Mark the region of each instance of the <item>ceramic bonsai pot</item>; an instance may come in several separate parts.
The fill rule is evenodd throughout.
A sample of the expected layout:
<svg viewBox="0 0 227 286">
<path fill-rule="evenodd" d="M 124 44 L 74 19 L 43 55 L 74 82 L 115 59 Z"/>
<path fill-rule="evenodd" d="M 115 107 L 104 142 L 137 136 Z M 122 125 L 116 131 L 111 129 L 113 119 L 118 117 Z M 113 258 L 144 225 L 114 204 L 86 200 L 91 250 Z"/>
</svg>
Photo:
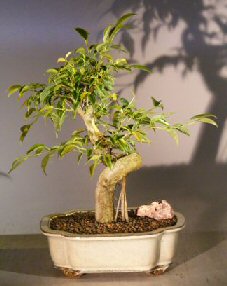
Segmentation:
<svg viewBox="0 0 227 286">
<path fill-rule="evenodd" d="M 48 239 L 51 257 L 55 266 L 63 270 L 66 276 L 79 276 L 86 273 L 109 272 L 143 272 L 156 274 L 160 274 L 167 270 L 172 261 L 176 248 L 179 231 L 184 228 L 185 220 L 182 214 L 176 212 L 177 220 L 177 225 L 165 228 L 161 228 L 151 232 L 142 233 L 124 234 L 83 235 L 78 235 L 50 229 L 50 223 L 51 219 L 61 214 L 55 214 L 43 217 L 41 221 L 41 229 L 43 233 Z M 62 215 L 70 215 L 76 211 L 65 213 Z"/>
</svg>

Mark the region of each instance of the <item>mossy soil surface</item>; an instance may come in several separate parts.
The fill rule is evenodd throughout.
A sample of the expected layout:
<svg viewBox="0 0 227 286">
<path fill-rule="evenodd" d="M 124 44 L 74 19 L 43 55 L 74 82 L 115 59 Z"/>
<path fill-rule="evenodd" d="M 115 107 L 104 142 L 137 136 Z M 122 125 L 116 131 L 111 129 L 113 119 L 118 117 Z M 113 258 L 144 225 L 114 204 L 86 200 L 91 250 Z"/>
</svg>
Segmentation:
<svg viewBox="0 0 227 286">
<path fill-rule="evenodd" d="M 147 217 L 141 217 L 137 216 L 135 210 L 131 210 L 129 213 L 129 222 L 121 221 L 120 216 L 116 222 L 106 223 L 99 223 L 95 221 L 95 216 L 94 212 L 76 212 L 69 215 L 62 215 L 52 218 L 50 224 L 51 229 L 65 231 L 69 233 L 82 234 L 103 234 L 126 233 L 138 233 L 149 232 L 160 228 L 172 226 L 176 225 L 177 219 L 175 215 L 172 219 L 157 220 Z"/>
</svg>

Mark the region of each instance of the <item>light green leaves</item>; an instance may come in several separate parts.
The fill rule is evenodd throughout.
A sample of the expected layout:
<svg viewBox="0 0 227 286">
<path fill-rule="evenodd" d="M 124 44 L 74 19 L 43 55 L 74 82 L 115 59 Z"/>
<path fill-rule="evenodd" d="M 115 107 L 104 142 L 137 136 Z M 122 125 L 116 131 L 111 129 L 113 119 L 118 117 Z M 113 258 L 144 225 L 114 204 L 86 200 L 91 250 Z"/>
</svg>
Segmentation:
<svg viewBox="0 0 227 286">
<path fill-rule="evenodd" d="M 66 59 L 62 57 L 60 58 L 58 58 L 57 63 L 65 63 L 66 61 Z"/>
<path fill-rule="evenodd" d="M 116 22 L 115 27 L 117 27 L 123 24 L 128 21 L 131 17 L 137 15 L 134 13 L 130 13 L 132 12 L 125 14 L 118 19 L 120 20 L 117 20 L 117 24 Z"/>
<path fill-rule="evenodd" d="M 149 143 L 152 141 L 150 141 L 145 133 L 141 131 L 133 131 L 132 133 L 136 139 L 138 141 L 142 143 Z"/>
<path fill-rule="evenodd" d="M 54 156 L 55 152 L 54 150 L 50 152 L 45 156 L 44 157 L 41 162 L 41 167 L 45 175 L 47 175 L 46 170 L 47 165 L 50 159 Z"/>
<path fill-rule="evenodd" d="M 79 54 L 85 55 L 86 53 L 86 51 L 84 47 L 79 47 L 78 50 L 77 48 L 75 52 Z"/>
<path fill-rule="evenodd" d="M 185 135 L 190 136 L 190 134 L 187 126 L 186 126 L 182 124 L 174 124 L 173 127 L 175 129 L 181 133 L 183 133 Z"/>
<path fill-rule="evenodd" d="M 44 144 L 35 144 L 25 153 L 28 155 L 37 156 L 41 155 L 44 151 L 48 151 L 51 149 Z"/>
<path fill-rule="evenodd" d="M 67 154 L 73 151 L 78 146 L 74 143 L 68 143 L 70 144 L 66 144 L 59 153 L 60 157 L 63 157 Z"/>
<path fill-rule="evenodd" d="M 119 66 L 123 66 L 128 64 L 127 60 L 124 58 L 120 59 L 117 59 L 115 62 L 115 64 Z"/>
<path fill-rule="evenodd" d="M 41 104 L 44 104 L 48 102 L 48 100 L 51 96 L 53 92 L 53 86 L 48 86 L 46 87 L 45 87 L 43 91 L 39 94 Z"/>
<path fill-rule="evenodd" d="M 111 169 L 112 169 L 113 165 L 112 159 L 110 154 L 105 154 L 102 156 L 104 164 Z"/>
<path fill-rule="evenodd" d="M 212 114 L 208 113 L 206 113 L 202 114 L 196 115 L 191 118 L 189 122 L 189 124 L 194 124 L 198 122 L 206 123 L 209 124 L 213 125 L 217 127 L 217 124 L 215 120 L 213 119 L 216 119 L 216 116 Z"/>
<path fill-rule="evenodd" d="M 46 154 L 42 160 L 41 166 L 43 170 L 43 171 L 46 175 L 46 167 L 49 160 L 54 154 L 56 152 L 55 150 L 51 150 L 50 148 L 43 144 L 35 144 L 27 151 L 26 155 L 20 157 L 15 160 L 12 164 L 11 168 L 9 172 L 10 173 L 28 159 L 32 157 L 36 157 L 41 155 L 44 152 L 50 152 Z"/>
<path fill-rule="evenodd" d="M 62 113 L 52 112 L 50 115 L 50 117 L 54 125 L 54 127 L 56 131 L 57 135 L 61 130 L 62 126 L 66 118 L 66 112 L 64 111 L 60 112 Z"/>
<path fill-rule="evenodd" d="M 25 114 L 25 118 L 27 119 L 37 110 L 34 108 L 28 108 L 27 112 Z"/>
<path fill-rule="evenodd" d="M 9 174 L 18 167 L 30 157 L 28 156 L 24 155 L 26 156 L 22 156 L 16 159 L 12 164 L 11 169 L 10 168 Z"/>
<path fill-rule="evenodd" d="M 58 70 L 54 68 L 50 68 L 52 69 L 48 69 L 46 72 L 50 74 L 57 74 L 58 72 Z"/>
<path fill-rule="evenodd" d="M 164 113 L 162 102 L 152 97 L 151 107 L 146 108 L 137 108 L 134 101 L 134 95 L 132 99 L 122 97 L 120 93 L 116 93 L 115 86 L 116 74 L 123 71 L 130 72 L 137 69 L 151 73 L 151 69 L 144 65 L 128 63 L 127 59 L 120 56 L 116 57 L 116 52 L 126 51 L 122 45 L 114 42 L 115 38 L 122 29 L 127 27 L 127 22 L 135 14 L 129 13 L 124 15 L 113 24 L 108 26 L 103 32 L 103 41 L 88 46 L 89 32 L 82 28 L 74 28 L 84 40 L 85 44 L 57 59 L 60 66 L 47 69 L 48 84 L 33 83 L 24 85 L 12 85 L 9 89 L 9 95 L 19 93 L 19 99 L 24 99 L 23 104 L 25 108 L 25 119 L 32 121 L 22 125 L 20 140 L 24 140 L 31 128 L 40 118 L 51 121 L 58 136 L 67 117 L 76 120 L 80 116 L 86 129 L 74 131 L 69 139 L 56 146 L 48 147 L 44 144 L 35 144 L 28 150 L 26 154 L 13 162 L 10 172 L 19 166 L 29 158 L 43 156 L 41 166 L 45 175 L 48 163 L 54 155 L 62 159 L 68 154 L 77 153 L 79 162 L 82 156 L 87 157 L 91 176 L 100 163 L 111 168 L 118 159 L 136 151 L 136 143 L 151 143 L 147 135 L 149 130 L 155 131 L 160 130 L 167 132 L 178 143 L 178 133 L 189 135 L 188 127 L 199 122 L 211 124 L 217 126 L 214 114 L 202 114 L 194 116 L 185 124 L 177 123 L 172 125 L 169 119 L 169 114 Z"/>
<path fill-rule="evenodd" d="M 124 25 L 131 17 L 135 15 L 134 13 L 128 13 L 119 18 L 115 25 L 110 25 L 104 30 L 103 41 L 104 43 L 108 43 L 111 44 L 116 36 L 122 28 L 127 28 Z"/>
<path fill-rule="evenodd" d="M 20 85 L 13 85 L 9 87 L 8 90 L 8 96 L 11 97 L 9 96 L 15 93 L 18 92 L 22 89 L 22 86 Z"/>
<path fill-rule="evenodd" d="M 177 132 L 176 129 L 169 127 L 163 129 L 175 140 L 176 144 L 179 144 L 179 137 Z"/>
</svg>

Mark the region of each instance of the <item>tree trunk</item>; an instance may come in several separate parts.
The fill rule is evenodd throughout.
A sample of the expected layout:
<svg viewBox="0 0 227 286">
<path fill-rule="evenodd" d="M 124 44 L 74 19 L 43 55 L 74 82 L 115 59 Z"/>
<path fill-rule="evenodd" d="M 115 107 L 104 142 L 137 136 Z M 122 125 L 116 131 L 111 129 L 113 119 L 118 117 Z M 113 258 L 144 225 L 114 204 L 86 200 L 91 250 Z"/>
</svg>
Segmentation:
<svg viewBox="0 0 227 286">
<path fill-rule="evenodd" d="M 116 161 L 112 169 L 106 167 L 102 172 L 99 177 L 99 179 L 96 188 L 96 221 L 103 223 L 113 222 L 114 218 L 114 193 L 116 184 L 121 181 L 123 177 L 126 177 L 129 173 L 138 169 L 142 166 L 142 160 L 140 154 L 134 153 L 121 158 L 117 161 Z"/>
</svg>

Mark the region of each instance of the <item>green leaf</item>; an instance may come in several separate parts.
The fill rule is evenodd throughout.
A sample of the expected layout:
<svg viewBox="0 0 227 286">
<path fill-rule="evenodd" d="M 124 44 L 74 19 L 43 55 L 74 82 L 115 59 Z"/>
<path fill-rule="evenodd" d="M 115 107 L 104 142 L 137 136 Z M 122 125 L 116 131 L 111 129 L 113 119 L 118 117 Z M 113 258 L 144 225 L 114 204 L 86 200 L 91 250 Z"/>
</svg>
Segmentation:
<svg viewBox="0 0 227 286">
<path fill-rule="evenodd" d="M 80 162 L 83 155 L 83 153 L 80 153 L 77 158 L 78 163 L 79 165 L 79 161 Z"/>
<path fill-rule="evenodd" d="M 154 116 L 152 119 L 153 122 L 155 122 L 159 123 L 164 126 L 167 127 L 171 126 L 170 125 L 170 124 L 166 119 L 166 115 L 164 114 L 159 114 L 161 115 Z"/>
<path fill-rule="evenodd" d="M 57 63 L 66 62 L 66 59 L 62 57 L 60 58 L 58 58 Z"/>
<path fill-rule="evenodd" d="M 142 125 L 151 125 L 151 119 L 147 116 L 146 115 L 142 117 L 139 119 L 139 124 Z"/>
<path fill-rule="evenodd" d="M 54 156 L 55 150 L 53 151 L 51 151 L 45 156 L 44 157 L 42 160 L 41 165 L 43 171 L 45 175 L 47 175 L 46 170 L 47 165 L 50 159 Z"/>
<path fill-rule="evenodd" d="M 96 168 L 97 166 L 95 164 L 91 164 L 93 165 L 89 166 L 89 171 L 91 176 L 93 176 Z"/>
<path fill-rule="evenodd" d="M 121 150 L 127 153 L 130 149 L 126 141 L 127 140 L 125 140 L 122 138 L 117 141 L 119 142 L 117 142 L 120 149 Z"/>
<path fill-rule="evenodd" d="M 217 117 L 213 114 L 209 113 L 201 113 L 203 114 L 198 114 L 192 117 L 191 119 L 200 118 L 205 118 L 203 117 L 210 118 L 215 118 Z"/>
<path fill-rule="evenodd" d="M 115 23 L 117 24 L 113 25 L 110 25 L 105 29 L 104 34 L 104 39 L 103 37 L 104 42 L 109 42 L 111 43 L 114 39 L 115 37 L 123 27 L 126 28 L 124 25 L 125 22 L 129 20 L 128 19 L 135 15 L 134 13 L 128 13 L 124 15 Z"/>
<path fill-rule="evenodd" d="M 176 130 L 175 130 L 171 128 L 166 128 L 165 130 L 168 132 L 171 137 L 175 140 L 176 144 L 179 144 L 179 138 L 177 133 Z"/>
<path fill-rule="evenodd" d="M 117 25 L 125 23 L 127 20 L 128 22 L 128 19 L 132 18 L 130 17 L 137 15 L 134 13 L 130 13 L 132 12 L 128 13 L 124 15 L 121 17 L 120 18 L 117 22 L 116 25 L 117 27 Z"/>
<path fill-rule="evenodd" d="M 62 113 L 59 120 L 59 126 L 58 127 L 60 131 L 61 129 L 63 124 L 66 118 L 66 112 L 65 111 L 63 112 Z"/>
<path fill-rule="evenodd" d="M 20 91 L 19 98 L 20 99 L 24 97 L 24 93 L 29 91 L 30 90 L 34 90 L 33 86 L 31 85 L 24 85 Z"/>
<path fill-rule="evenodd" d="M 78 50 L 77 48 L 75 52 L 80 54 L 85 55 L 86 53 L 86 51 L 84 47 L 79 47 Z"/>
<path fill-rule="evenodd" d="M 67 154 L 73 151 L 73 149 L 74 151 L 76 147 L 75 143 L 73 144 L 69 144 L 65 145 L 63 149 L 61 151 L 59 155 L 62 157 L 63 157 Z"/>
<path fill-rule="evenodd" d="M 185 125 L 179 124 L 175 124 L 173 127 L 178 131 L 188 136 L 190 136 L 189 130 L 188 129 Z"/>
<path fill-rule="evenodd" d="M 217 124 L 215 120 L 211 118 L 216 118 L 216 116 L 212 114 L 208 113 L 203 113 L 205 114 L 199 114 L 195 116 L 193 116 L 189 122 L 189 124 L 194 124 L 196 122 L 200 122 L 209 124 L 213 125 L 217 127 Z"/>
<path fill-rule="evenodd" d="M 60 131 L 59 128 L 59 123 L 60 119 L 58 115 L 56 113 L 52 113 L 50 116 L 54 126 L 56 132 L 58 133 Z"/>
<path fill-rule="evenodd" d="M 40 101 L 41 103 L 45 103 L 47 100 L 49 96 L 51 96 L 53 90 L 53 86 L 48 86 L 40 93 L 39 97 L 40 95 Z"/>
<path fill-rule="evenodd" d="M 53 68 L 49 69 L 45 72 L 52 74 L 57 74 L 58 72 L 58 70 Z"/>
<path fill-rule="evenodd" d="M 23 87 L 24 86 L 18 85 L 13 85 L 9 87 L 8 90 L 8 97 L 11 97 L 9 96 L 17 92 L 20 92 Z"/>
<path fill-rule="evenodd" d="M 36 153 L 33 155 L 38 156 L 44 151 L 49 151 L 49 148 L 44 144 L 35 144 L 25 153 L 28 155 L 32 153 L 32 152 Z"/>
<path fill-rule="evenodd" d="M 45 105 L 40 111 L 39 109 L 39 114 L 43 115 L 45 118 L 52 114 L 54 109 L 54 107 L 50 105 Z"/>
<path fill-rule="evenodd" d="M 195 119 L 194 120 L 194 121 L 201 122 L 201 123 L 205 123 L 213 125 L 217 127 L 217 123 L 213 120 L 209 118 L 197 118 Z"/>
<path fill-rule="evenodd" d="M 97 52 L 99 52 L 101 54 L 105 51 L 109 50 L 108 49 L 108 47 L 107 49 L 108 45 L 104 43 L 103 43 L 96 45 L 96 48 L 95 48 Z"/>
<path fill-rule="evenodd" d="M 104 31 L 103 36 L 103 41 L 104 43 L 108 41 L 110 33 L 110 32 L 113 28 L 113 25 L 109 25 L 109 27 L 108 25 Z"/>
<path fill-rule="evenodd" d="M 120 44 L 121 45 L 114 45 L 116 44 L 110 46 L 112 47 L 110 48 L 114 49 L 127 53 L 128 53 L 128 51 L 124 46 Z"/>
<path fill-rule="evenodd" d="M 25 118 L 29 118 L 32 114 L 32 113 L 36 111 L 36 109 L 34 108 L 30 108 L 25 114 Z"/>
<path fill-rule="evenodd" d="M 123 59 L 119 59 L 115 60 L 115 64 L 119 66 L 124 66 L 128 64 L 126 59 L 122 58 Z"/>
<path fill-rule="evenodd" d="M 111 93 L 111 97 L 113 101 L 117 101 L 118 98 L 118 94 L 117 93 L 113 93 L 112 95 Z"/>
<path fill-rule="evenodd" d="M 154 107 L 158 108 L 156 107 L 158 107 L 162 109 L 163 111 L 164 107 L 161 101 L 156 100 L 154 97 L 151 97 L 151 98 L 153 102 Z"/>
<path fill-rule="evenodd" d="M 11 168 L 9 172 L 9 174 L 15 169 L 19 166 L 30 157 L 28 156 L 22 156 L 18 158 L 12 163 L 12 164 Z"/>
<path fill-rule="evenodd" d="M 66 59 L 73 53 L 71 51 L 67 53 L 66 53 L 65 57 Z"/>
<path fill-rule="evenodd" d="M 96 155 L 92 155 L 89 160 L 90 161 L 99 161 L 101 156 L 102 155 L 94 154 Z"/>
<path fill-rule="evenodd" d="M 88 40 L 89 32 L 82 28 L 78 27 L 74 29 L 76 30 L 75 31 L 79 33 L 82 38 L 86 41 Z"/>
<path fill-rule="evenodd" d="M 111 155 L 110 154 L 106 154 L 102 156 L 104 164 L 111 169 L 112 169 L 113 165 L 111 158 Z"/>
<path fill-rule="evenodd" d="M 129 105 L 129 101 L 126 99 L 122 97 L 121 99 L 120 97 L 121 104 L 122 102 L 122 107 L 124 108 L 128 106 Z"/>
<path fill-rule="evenodd" d="M 100 162 L 100 156 L 96 157 L 98 158 L 94 158 L 94 164 L 93 164 L 89 167 L 90 175 L 93 176 L 96 168 L 97 168 Z"/>
<path fill-rule="evenodd" d="M 118 128 L 120 121 L 120 115 L 121 115 L 120 111 L 115 111 L 114 115 L 113 116 L 113 123 L 114 127 Z"/>
<path fill-rule="evenodd" d="M 150 141 L 147 137 L 145 133 L 138 131 L 133 131 L 132 133 L 136 139 L 138 141 L 142 143 L 150 143 Z"/>
<path fill-rule="evenodd" d="M 21 133 L 20 140 L 22 143 L 24 140 L 24 139 L 29 131 L 32 125 L 33 124 L 28 124 L 30 125 L 23 125 L 20 129 Z"/>
<path fill-rule="evenodd" d="M 96 99 L 94 95 L 95 94 L 89 94 L 88 97 L 89 101 L 93 106 L 96 102 Z"/>
<path fill-rule="evenodd" d="M 90 160 L 91 157 L 93 152 L 93 149 L 89 148 L 88 150 L 87 148 L 87 160 Z"/>
</svg>

